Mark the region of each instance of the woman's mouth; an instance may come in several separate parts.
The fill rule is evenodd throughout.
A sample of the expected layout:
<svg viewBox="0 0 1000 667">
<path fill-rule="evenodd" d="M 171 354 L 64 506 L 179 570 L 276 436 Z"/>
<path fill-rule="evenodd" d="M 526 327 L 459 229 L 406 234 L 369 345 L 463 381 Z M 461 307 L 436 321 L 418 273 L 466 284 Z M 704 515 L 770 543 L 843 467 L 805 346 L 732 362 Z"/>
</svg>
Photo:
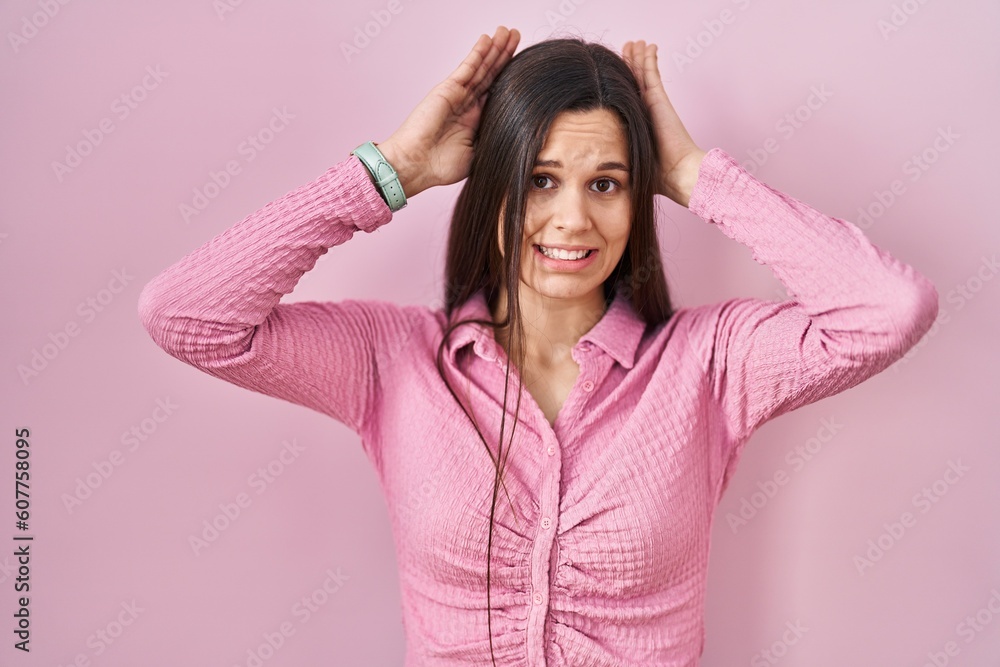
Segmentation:
<svg viewBox="0 0 1000 667">
<path fill-rule="evenodd" d="M 594 249 L 571 251 L 549 248 L 535 244 L 533 248 L 535 257 L 547 268 L 560 271 L 576 271 L 581 270 L 593 264 L 596 260 L 598 250 Z"/>
<path fill-rule="evenodd" d="M 577 261 L 586 258 L 596 251 L 592 249 L 584 250 L 570 251 L 559 249 L 547 248 L 544 246 L 536 245 L 540 252 L 548 258 L 567 261 Z"/>
</svg>

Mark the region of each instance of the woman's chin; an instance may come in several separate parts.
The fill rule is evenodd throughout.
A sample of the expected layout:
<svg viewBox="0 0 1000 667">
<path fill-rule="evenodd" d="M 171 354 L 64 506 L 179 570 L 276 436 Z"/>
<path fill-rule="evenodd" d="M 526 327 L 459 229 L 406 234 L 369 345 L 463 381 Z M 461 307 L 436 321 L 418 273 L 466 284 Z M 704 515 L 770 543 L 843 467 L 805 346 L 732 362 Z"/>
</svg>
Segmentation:
<svg viewBox="0 0 1000 667">
<path fill-rule="evenodd" d="M 568 277 L 557 277 L 533 283 L 526 283 L 526 286 L 542 297 L 553 299 L 580 300 L 595 291 L 599 291 L 603 300 L 602 284 L 591 285 L 591 281 L 583 281 L 578 278 L 566 276 Z"/>
</svg>

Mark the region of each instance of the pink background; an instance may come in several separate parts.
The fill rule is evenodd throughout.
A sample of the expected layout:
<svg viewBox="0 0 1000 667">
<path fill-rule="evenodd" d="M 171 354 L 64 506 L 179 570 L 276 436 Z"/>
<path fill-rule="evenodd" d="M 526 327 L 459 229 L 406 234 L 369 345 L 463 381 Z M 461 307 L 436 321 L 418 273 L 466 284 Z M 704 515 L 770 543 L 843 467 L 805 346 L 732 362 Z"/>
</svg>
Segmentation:
<svg viewBox="0 0 1000 667">
<path fill-rule="evenodd" d="M 880 246 L 927 275 L 940 290 L 942 317 L 910 358 L 860 386 L 768 423 L 752 439 L 718 512 L 713 534 L 703 665 L 994 665 L 1000 653 L 1000 500 L 998 438 L 1000 283 L 993 259 L 1000 249 L 995 198 L 1000 7 L 994 2 L 851 1 L 816 5 L 790 0 L 446 3 L 431 0 L 384 2 L 227 2 L 160 3 L 13 1 L 0 7 L 3 116 L 1 127 L 0 274 L 4 290 L 0 480 L 0 665 L 242 665 L 283 623 L 295 630 L 263 665 L 401 665 L 404 651 L 397 577 L 388 520 L 376 480 L 355 433 L 316 412 L 228 385 L 169 357 L 150 341 L 137 316 L 137 296 L 148 279 L 248 214 L 317 176 L 363 141 L 386 139 L 431 87 L 453 70 L 480 34 L 502 23 L 522 30 L 521 48 L 558 32 L 584 35 L 618 49 L 625 40 L 642 38 L 660 44 L 661 71 L 675 106 L 701 148 L 723 147 L 770 185 L 835 216 L 858 222 L 870 210 L 866 233 Z M 458 186 L 423 193 L 386 228 L 326 254 L 287 300 L 374 298 L 438 306 L 448 217 Z M 660 222 L 669 283 L 678 305 L 693 305 L 742 295 L 783 299 L 780 284 L 741 247 L 672 202 L 662 201 Z M 15 427 L 31 430 L 31 653 L 12 650 Z M 243 492 L 251 503 L 196 555 L 189 540 Z M 180 213 L 230 160 L 240 169 L 188 222 Z M 275 107 L 291 115 L 252 157 L 243 141 L 267 128 Z M 55 173 L 71 145 L 97 144 L 69 173 Z M 854 558 L 870 551 L 869 540 L 888 549 L 860 572 Z M 47 349 L 42 371 L 23 379 L 18 369 Z M 374 36 L 348 57 L 341 48 L 367 28 Z M 303 449 L 288 465 L 273 463 L 292 439 Z M 760 505 L 745 525 L 729 525 L 745 502 Z M 96 488 L 68 508 L 66 501 L 89 476 Z M 249 478 L 268 464 L 281 472 L 264 485 Z M 314 594 L 321 602 L 307 618 L 295 606 Z M 799 465 L 794 450 L 812 444 L 815 454 Z M 951 462 L 968 468 L 960 477 L 945 476 Z M 914 172 L 913 155 L 934 161 Z M 797 623 L 808 630 L 798 638 L 785 629 Z M 936 502 L 913 500 L 926 487 Z M 889 534 L 907 511 L 914 520 Z M 762 491 L 777 475 L 787 483 Z"/>
</svg>

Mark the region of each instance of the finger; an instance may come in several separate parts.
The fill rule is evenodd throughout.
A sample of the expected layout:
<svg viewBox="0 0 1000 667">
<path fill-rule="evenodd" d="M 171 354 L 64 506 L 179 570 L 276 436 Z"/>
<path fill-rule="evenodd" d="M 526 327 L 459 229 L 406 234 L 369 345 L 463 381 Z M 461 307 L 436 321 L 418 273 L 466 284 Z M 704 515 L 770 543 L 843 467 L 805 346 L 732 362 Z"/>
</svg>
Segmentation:
<svg viewBox="0 0 1000 667">
<path fill-rule="evenodd" d="M 501 54 L 502 46 L 506 43 L 509 32 L 505 27 L 499 26 L 491 42 L 490 47 L 486 55 L 483 59 L 473 77 L 467 86 L 473 90 L 477 89 L 490 72 L 491 69 Z"/>
<path fill-rule="evenodd" d="M 483 88 L 489 88 L 502 69 L 509 63 L 512 58 L 520 39 L 520 33 L 515 29 L 511 29 L 506 36 L 506 42 L 500 45 L 498 56 L 491 65 L 483 82 Z"/>
<path fill-rule="evenodd" d="M 646 51 L 645 63 L 647 82 L 647 86 L 654 87 L 658 85 L 662 86 L 662 81 L 658 67 L 657 48 L 656 44 L 650 44 Z"/>
<path fill-rule="evenodd" d="M 452 80 L 462 87 L 466 87 L 475 75 L 481 64 L 483 59 L 490 49 L 492 42 L 491 38 L 487 34 L 482 34 L 475 44 L 472 50 L 448 78 Z"/>
<path fill-rule="evenodd" d="M 627 41 L 623 47 L 623 57 L 633 74 L 639 84 L 641 90 L 644 89 L 643 75 L 640 67 L 637 66 L 635 52 L 635 47 L 633 41 Z"/>
<path fill-rule="evenodd" d="M 504 67 L 512 58 L 520 39 L 520 32 L 516 29 L 511 29 L 508 35 L 507 43 L 503 49 L 500 58 L 495 66 L 496 73 L 497 72 Z"/>
<path fill-rule="evenodd" d="M 508 56 L 512 56 L 516 48 L 519 43 L 521 35 L 519 31 L 515 28 L 516 29 L 512 29 L 508 39 L 508 43 L 506 51 Z"/>
<path fill-rule="evenodd" d="M 644 91 L 648 89 L 653 83 L 652 79 L 650 75 L 649 64 L 650 45 L 647 45 L 644 40 L 639 40 L 636 44 L 634 51 L 634 65 L 637 71 L 637 76 L 641 82 Z"/>
<path fill-rule="evenodd" d="M 481 79 L 475 82 L 475 95 L 480 95 L 491 86 L 496 77 L 511 59 L 519 41 L 520 37 L 519 31 L 501 26 L 494 39 L 496 50 L 495 55 L 492 49 L 483 64 L 483 75 Z"/>
<path fill-rule="evenodd" d="M 638 71 L 638 77 L 642 84 L 643 90 L 647 89 L 649 84 L 646 69 L 646 62 L 647 46 L 645 40 L 637 40 L 634 49 L 634 63 Z"/>
</svg>

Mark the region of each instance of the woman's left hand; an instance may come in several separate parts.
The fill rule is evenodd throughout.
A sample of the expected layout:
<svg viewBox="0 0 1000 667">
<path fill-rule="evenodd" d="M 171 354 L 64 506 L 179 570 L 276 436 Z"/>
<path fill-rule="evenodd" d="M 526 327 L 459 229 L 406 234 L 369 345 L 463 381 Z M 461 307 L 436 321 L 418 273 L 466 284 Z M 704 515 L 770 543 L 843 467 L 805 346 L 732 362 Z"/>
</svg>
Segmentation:
<svg viewBox="0 0 1000 667">
<path fill-rule="evenodd" d="M 621 53 L 632 69 L 639 83 L 643 98 L 651 114 L 660 159 L 661 171 L 657 192 L 686 207 L 698 176 L 698 171 L 706 152 L 696 145 L 675 111 L 664 89 L 657 64 L 657 45 L 638 40 L 626 42 Z"/>
</svg>

